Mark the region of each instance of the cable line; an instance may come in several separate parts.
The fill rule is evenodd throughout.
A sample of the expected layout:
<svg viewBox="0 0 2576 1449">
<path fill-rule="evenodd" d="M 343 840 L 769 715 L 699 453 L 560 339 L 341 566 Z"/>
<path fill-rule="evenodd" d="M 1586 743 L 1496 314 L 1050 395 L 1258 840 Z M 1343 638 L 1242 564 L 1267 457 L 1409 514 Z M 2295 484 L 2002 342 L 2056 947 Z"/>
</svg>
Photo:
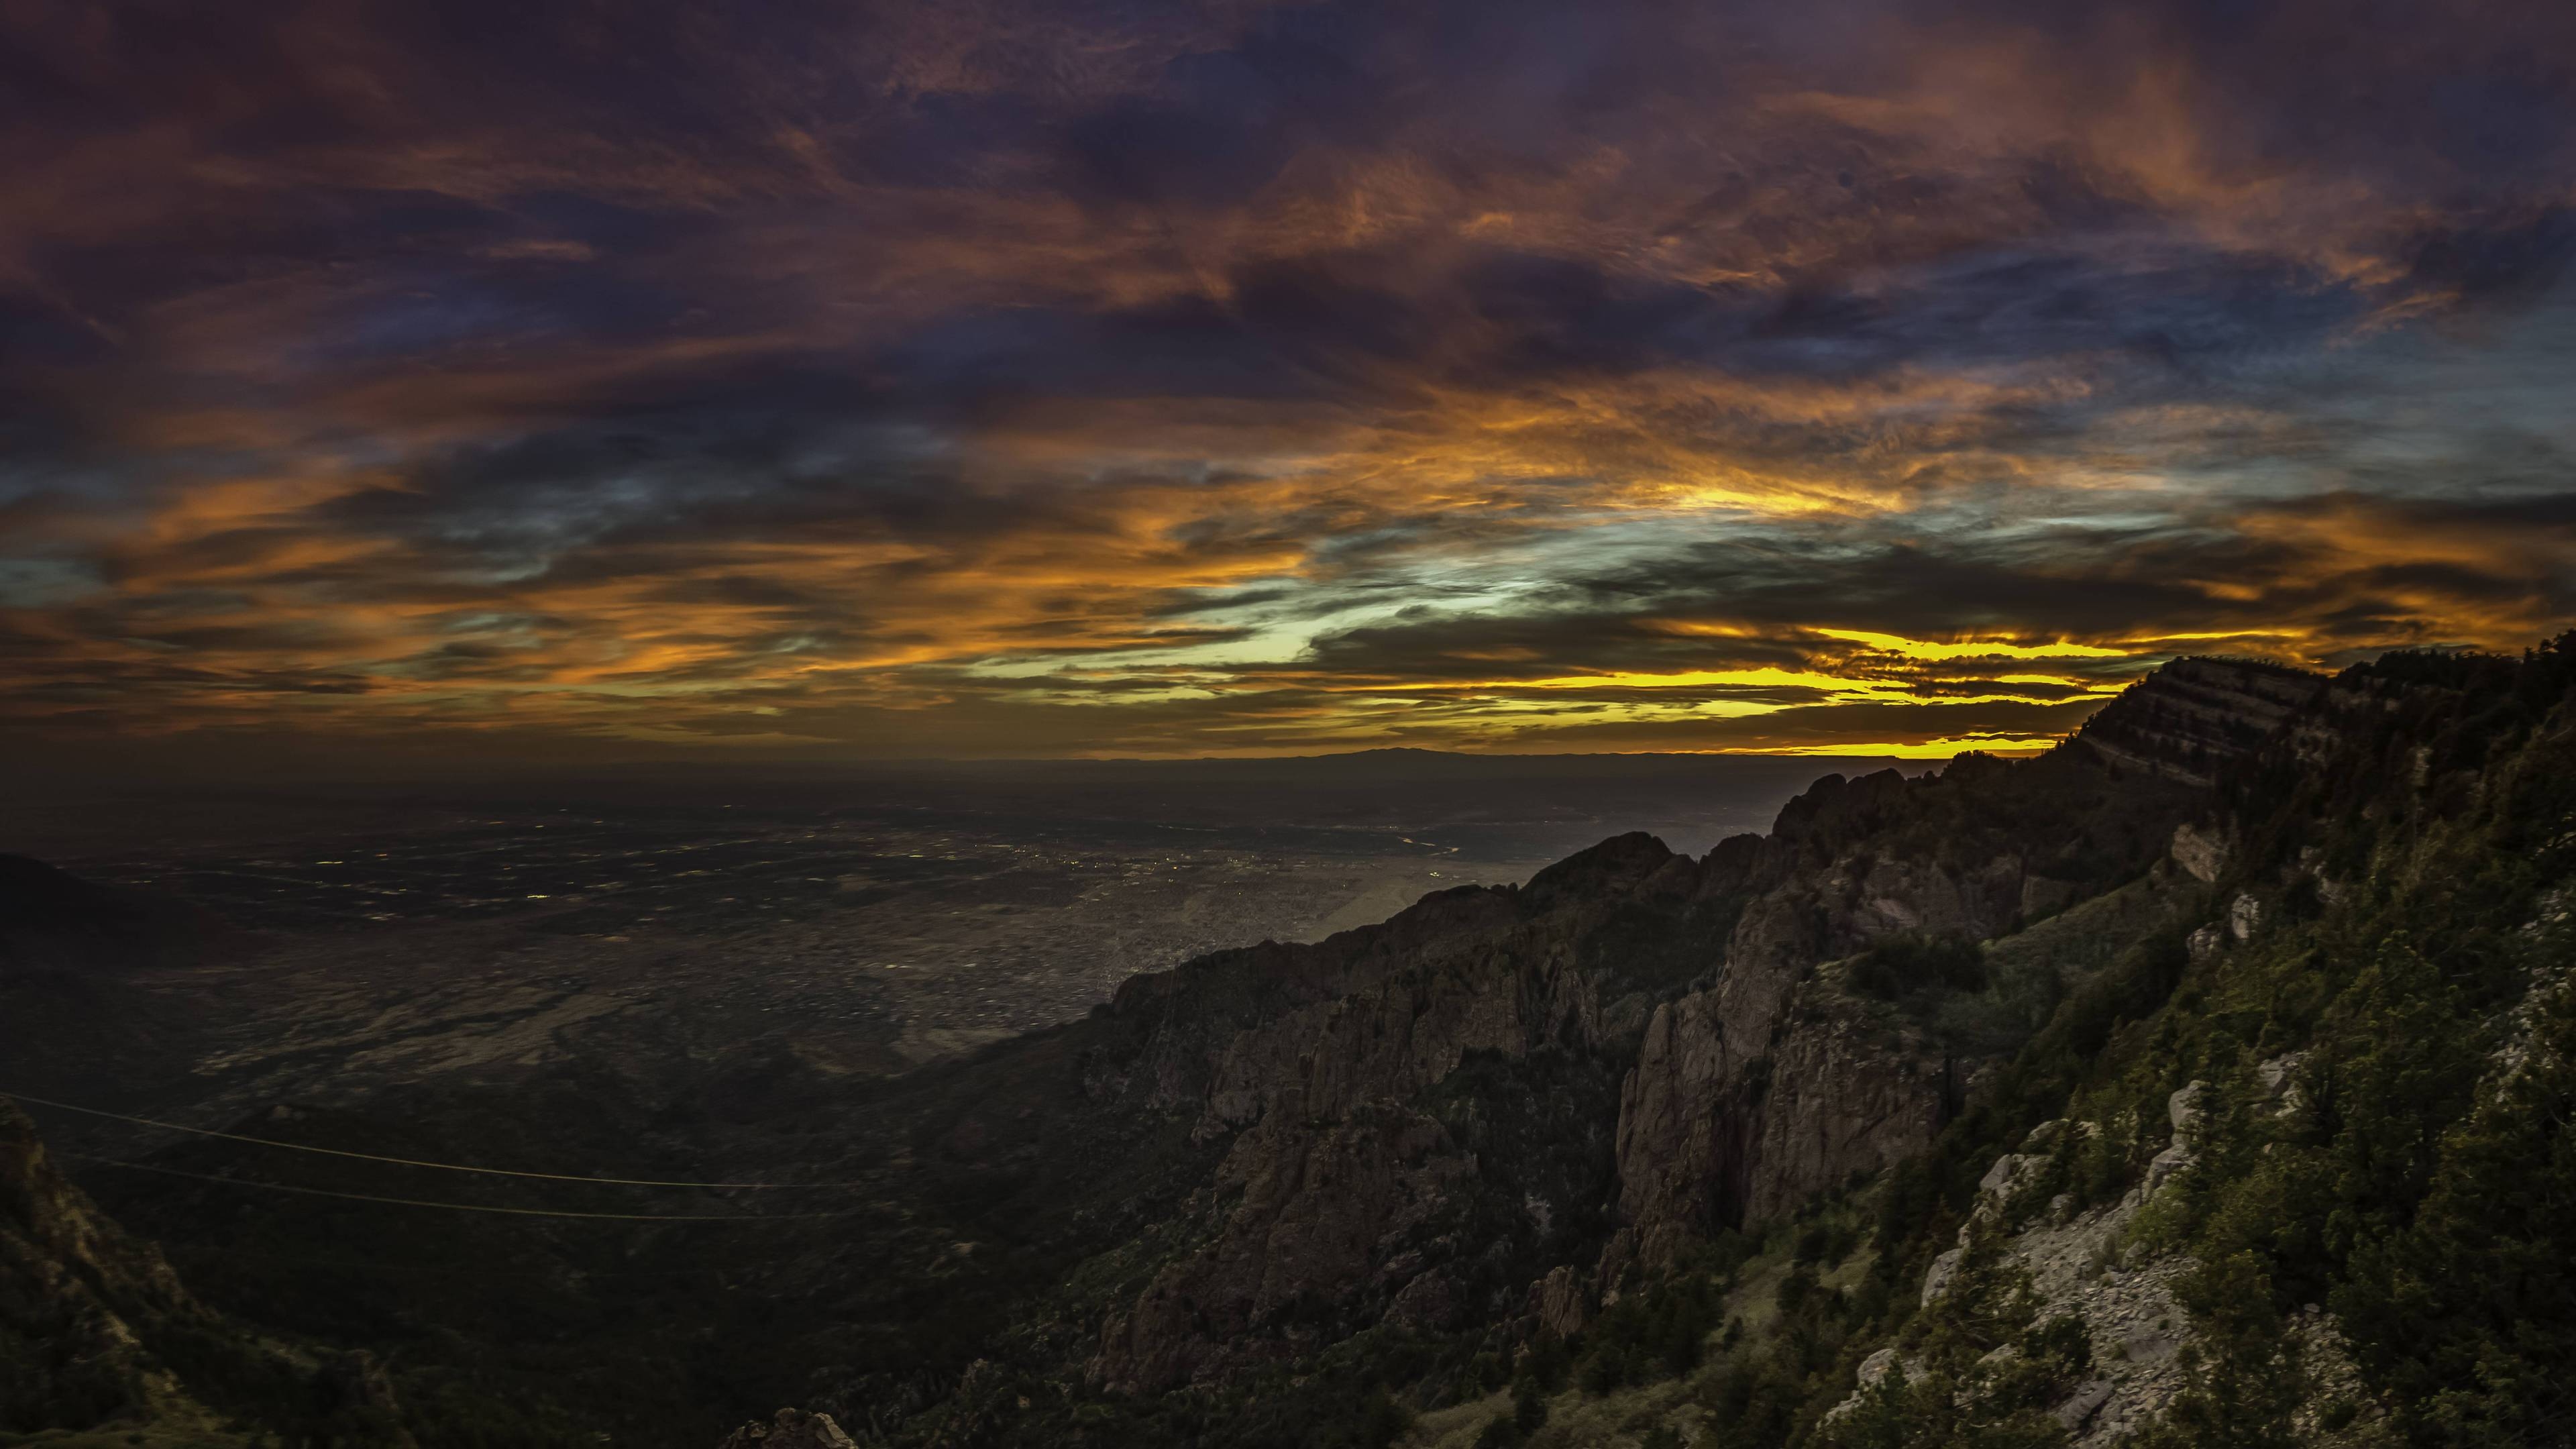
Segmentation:
<svg viewBox="0 0 2576 1449">
<path fill-rule="evenodd" d="M 500 1169 L 355 1152 L 237 1134 L 100 1110 L 18 1093 L 0 1092 L 0 1096 L 19 1102 L 165 1130 L 266 1147 L 373 1162 L 489 1176 L 613 1185 L 733 1190 L 856 1189 L 868 1185 L 861 1183 L 714 1182 L 632 1179 Z"/>
<path fill-rule="evenodd" d="M 178 1264 L 208 1265 L 218 1258 L 233 1263 L 257 1263 L 271 1266 L 456 1277 L 456 1269 L 450 1264 L 294 1256 L 243 1250 L 201 1242 L 175 1243 L 161 1239 L 160 1245 Z M 587 1280 L 608 1279 L 640 1282 L 721 1280 L 725 1275 L 718 1269 L 642 1270 L 585 1267 L 573 1262 L 556 1260 L 552 1274 L 541 1269 L 501 1273 L 483 1270 L 473 1275 L 480 1280 L 530 1280 L 567 1275 Z M 193 1282 L 203 1267 L 189 1266 L 185 1275 Z"/>
<path fill-rule="evenodd" d="M 63 1151 L 56 1155 L 84 1162 L 226 1185 L 361 1202 L 543 1218 L 630 1221 L 685 1222 L 806 1220 L 850 1216 L 859 1210 L 778 1214 L 633 1214 L 532 1209 L 369 1195 L 213 1175 Z"/>
</svg>

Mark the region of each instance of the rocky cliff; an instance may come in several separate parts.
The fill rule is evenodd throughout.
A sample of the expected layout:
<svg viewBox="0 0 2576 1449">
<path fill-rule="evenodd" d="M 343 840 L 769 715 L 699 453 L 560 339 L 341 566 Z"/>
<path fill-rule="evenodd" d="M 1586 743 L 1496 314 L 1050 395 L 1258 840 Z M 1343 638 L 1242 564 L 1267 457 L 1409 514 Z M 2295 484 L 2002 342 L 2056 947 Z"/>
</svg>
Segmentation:
<svg viewBox="0 0 2576 1449">
<path fill-rule="evenodd" d="M 2258 661 L 2192 658 L 2170 663 L 2112 707 L 2096 714 L 2076 736 L 2082 746 L 2112 762 L 2146 770 L 2192 786 L 2209 787 L 2229 764 L 2259 751 L 2320 698 L 2329 683 L 2321 676 Z"/>
<path fill-rule="evenodd" d="M 1648 836 L 1620 837 L 1543 873 L 1519 891 L 1467 889 L 1430 898 L 1390 923 L 1309 948 L 1265 948 L 1130 981 L 1110 1013 L 1146 1030 L 1135 1057 L 1089 1083 L 1095 1095 L 1191 1115 L 1198 1140 L 1225 1145 L 1223 1160 L 1195 1205 L 1193 1242 L 1106 1320 L 1090 1372 L 1112 1390 L 1153 1392 L 1308 1349 L 1369 1321 L 1445 1326 L 1525 1302 L 1549 1272 L 1577 1318 L 1624 1280 L 1727 1228 L 1767 1219 L 1821 1189 L 1918 1153 L 1953 1112 L 1980 1064 L 2016 1044 L 2013 1032 L 1964 1033 L 1907 1017 L 1819 969 L 1889 942 L 1966 949 L 2139 875 L 2168 855 L 2176 832 L 2204 810 L 2208 768 L 2261 747 L 2319 681 L 2266 666 L 2186 660 L 2143 682 L 2046 759 L 2016 763 L 1970 754 L 1935 776 L 1826 776 L 1784 808 L 1770 836 L 1730 839 L 1701 860 L 1676 856 Z M 1512 1067 L 1550 1055 L 1591 1063 L 1617 1090 L 1560 1104 L 1616 1122 L 1608 1133 L 1473 1143 L 1437 1099 L 1465 1062 L 1485 1058 L 1490 1089 L 1528 1090 Z M 1943 983 L 1896 981 L 1893 994 L 1934 1009 Z"/>
<path fill-rule="evenodd" d="M 1135 983 L 1095 1021 L 1086 1090 L 1105 1108 L 1168 1112 L 1210 1156 L 1207 1173 L 1155 1227 L 1108 1292 L 1056 1301 L 1103 1324 L 1077 1352 L 1131 1442 L 1858 1445 L 2107 1442 L 2150 1431 L 2187 1443 L 2378 1444 L 2416 1409 L 2382 1374 L 2430 1386 L 2474 1363 L 2528 1362 L 2538 1339 L 2461 1299 L 2433 1334 L 2405 1308 L 2481 1261 L 2466 1247 L 2493 1220 L 2551 1264 L 2576 1255 L 2527 1198 L 2466 1188 L 2510 1169 L 2501 1148 L 2447 1167 L 2390 1145 L 2552 1131 L 2526 1114 L 2479 1108 L 2501 1063 L 2576 1061 L 2576 1007 L 2529 1005 L 2565 935 L 2576 813 L 2576 726 L 2563 644 L 2523 659 L 2404 655 L 2328 680 L 2257 663 L 2183 660 L 2133 687 L 2070 741 L 2027 762 L 1964 756 L 1933 777 L 1825 777 L 1783 809 L 1772 831 L 1685 860 L 1640 837 L 1610 842 L 1515 891 L 1458 891 L 1321 947 L 1229 954 Z M 1005 1443 L 1082 1437 L 1026 1378 L 974 1399 L 976 1430 Z M 2514 1298 L 2519 1323 L 2563 1320 L 2518 1278 L 2475 1290 Z M 2497 1378 L 2475 1412 L 2507 1416 L 2547 1397 Z M 948 1409 L 931 1410 L 918 1439 L 943 1443 Z M 2376 1237 L 2338 1236 L 2337 1210 Z"/>
<path fill-rule="evenodd" d="M 1092 1372 L 1113 1389 L 1156 1390 L 1315 1343 L 1331 1327 L 1377 1316 L 1441 1327 L 1495 1307 L 1581 1234 L 1609 1163 L 1610 1064 L 1632 1054 L 1653 1002 L 1711 965 L 1725 906 L 1699 865 L 1638 834 L 1613 840 L 1542 873 L 1519 891 L 1467 889 L 1430 897 L 1391 922 L 1310 947 L 1275 948 L 1128 982 L 1111 1012 L 1154 1023 L 1137 1058 L 1091 1084 L 1095 1092 L 1193 1116 L 1195 1137 L 1228 1145 L 1198 1208 L 1197 1240 L 1105 1325 Z M 1449 1091 L 1469 1064 L 1498 1091 L 1462 1097 Z M 1532 1105 L 1570 1131 L 1531 1130 Z M 1531 1097 L 1542 1077 L 1572 1096 Z"/>
<path fill-rule="evenodd" d="M 1891 772 L 1852 782 L 1829 776 L 1785 808 L 1771 836 L 1736 851 L 1748 900 L 1710 987 L 1661 1006 L 1636 1069 L 1622 1088 L 1620 1204 L 1638 1254 L 1651 1263 L 1714 1227 L 1768 1217 L 1821 1188 L 1920 1151 L 1947 1116 L 1977 1061 L 2014 1043 L 1945 1041 L 1920 1031 L 1874 1032 L 1866 1005 L 1813 969 L 1902 936 L 1983 942 L 2136 875 L 2169 851 L 2173 834 L 2203 810 L 2212 767 L 2259 751 L 2322 686 L 2316 677 L 2264 665 L 2184 659 L 2138 684 L 2045 758 L 2016 764 L 1965 754 L 1941 775 L 1906 781 Z M 1633 1247 L 1619 1242 L 1604 1266 L 1613 1269 Z"/>
<path fill-rule="evenodd" d="M 149 1348 L 138 1328 L 205 1327 L 213 1317 L 188 1296 L 157 1250 L 122 1233 L 56 1171 L 32 1125 L 15 1106 L 0 1099 L 0 1340 L 0 1426 L 22 1433 L 42 1428 L 87 1428 L 110 1422 L 214 1424 L 213 1414 L 191 1396 Z"/>
<path fill-rule="evenodd" d="M 1701 1443 L 1814 1446 L 2089 1441 L 2202 1413 L 2202 1444 L 2233 1443 L 2219 1389 L 2287 1407 L 2278 1444 L 2340 1444 L 2407 1411 L 2391 1384 L 2471 1383 L 2498 1442 L 2535 1442 L 2520 1379 L 2477 1376 L 2565 1344 L 2563 1216 L 2509 1181 L 2551 1162 L 2576 1084 L 2576 1005 L 2531 983 L 2564 980 L 2576 838 L 2576 708 L 2563 644 L 2522 659 L 2400 655 L 2328 681 L 2263 665 L 2184 660 L 2137 684 L 2071 740 L 2030 761 L 1964 755 L 1933 776 L 1826 776 L 1782 809 L 1773 829 L 1687 858 L 1640 834 L 1607 841 L 1511 889 L 1457 889 L 1324 943 L 1227 951 L 1129 982 L 1090 1017 L 884 1082 L 814 1085 L 774 1118 L 726 1121 L 707 1151 L 760 1149 L 724 1171 L 754 1181 L 811 1171 L 863 1189 L 817 1222 L 514 1243 L 531 1307 L 671 1324 L 647 1370 L 544 1345 L 602 1385 L 711 1366 L 724 1422 L 782 1401 L 819 1411 L 744 1431 L 744 1443 L 842 1425 L 856 1443 L 1312 1446 Z M 457 1252 L 495 1240 L 480 1221 L 442 1227 Z M 2541 1243 L 2492 1274 L 2483 1242 Z M 621 1276 L 685 1285 L 609 1302 Z"/>
<path fill-rule="evenodd" d="M 124 1231 L 58 1170 L 30 1121 L 14 1104 L 0 1097 L 0 1428 L 16 1433 L 113 1429 L 133 1442 L 248 1446 L 262 1429 L 350 1445 L 413 1449 L 382 1367 L 365 1350 L 313 1350 L 260 1335 L 207 1308 L 183 1286 L 158 1247 Z"/>
</svg>

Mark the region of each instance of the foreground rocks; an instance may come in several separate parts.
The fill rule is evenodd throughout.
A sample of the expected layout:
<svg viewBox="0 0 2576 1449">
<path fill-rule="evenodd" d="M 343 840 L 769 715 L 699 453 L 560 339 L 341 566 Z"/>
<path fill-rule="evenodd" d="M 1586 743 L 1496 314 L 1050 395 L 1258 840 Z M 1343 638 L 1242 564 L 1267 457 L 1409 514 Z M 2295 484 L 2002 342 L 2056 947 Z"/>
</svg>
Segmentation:
<svg viewBox="0 0 2576 1449">
<path fill-rule="evenodd" d="M 290 1434 L 323 1433 L 346 1445 L 408 1449 L 413 1443 L 382 1365 L 368 1351 L 313 1351 L 259 1335 L 213 1311 L 191 1294 L 154 1244 L 127 1233 L 57 1168 L 33 1125 L 14 1103 L 0 1097 L 0 1431 L 150 1431 L 195 1445 L 246 1444 L 253 1425 L 264 1423 Z M 267 1403 L 233 1397 L 239 1384 L 291 1386 L 282 1417 Z"/>
<path fill-rule="evenodd" d="M 856 1449 L 855 1443 L 828 1414 L 809 1413 L 795 1408 L 781 1408 L 769 1423 L 749 1422 L 734 1431 L 723 1440 L 717 1449 Z"/>
</svg>

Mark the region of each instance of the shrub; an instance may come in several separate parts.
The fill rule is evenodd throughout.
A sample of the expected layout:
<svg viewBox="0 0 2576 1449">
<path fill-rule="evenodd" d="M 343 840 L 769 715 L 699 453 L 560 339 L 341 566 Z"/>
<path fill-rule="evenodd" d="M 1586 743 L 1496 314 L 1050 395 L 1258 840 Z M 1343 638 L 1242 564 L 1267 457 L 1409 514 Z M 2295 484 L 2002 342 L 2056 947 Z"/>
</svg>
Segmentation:
<svg viewBox="0 0 2576 1449">
<path fill-rule="evenodd" d="M 1856 991 L 1888 1001 L 1921 990 L 1983 991 L 1988 981 L 1982 952 L 1977 943 L 1959 935 L 1910 932 L 1885 938 L 1851 961 L 1847 978 Z"/>
</svg>

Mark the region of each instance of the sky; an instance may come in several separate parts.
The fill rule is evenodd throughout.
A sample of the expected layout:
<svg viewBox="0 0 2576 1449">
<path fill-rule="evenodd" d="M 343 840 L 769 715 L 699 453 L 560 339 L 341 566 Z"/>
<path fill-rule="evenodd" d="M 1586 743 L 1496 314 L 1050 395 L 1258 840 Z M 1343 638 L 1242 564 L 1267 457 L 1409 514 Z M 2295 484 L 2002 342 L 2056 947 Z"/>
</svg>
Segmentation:
<svg viewBox="0 0 2576 1449">
<path fill-rule="evenodd" d="M 1288 4 L 547 0 L 215 5 L 0 0 L 0 750 L 115 760 L 772 758 L 1310 753 L 1398 745 L 1504 752 L 1702 750 L 1923 755 L 2041 746 L 2166 658 L 2224 652 L 2332 668 L 2395 646 L 2521 647 L 2576 623 L 2576 7 L 2561 3 L 1479 0 Z"/>
</svg>

